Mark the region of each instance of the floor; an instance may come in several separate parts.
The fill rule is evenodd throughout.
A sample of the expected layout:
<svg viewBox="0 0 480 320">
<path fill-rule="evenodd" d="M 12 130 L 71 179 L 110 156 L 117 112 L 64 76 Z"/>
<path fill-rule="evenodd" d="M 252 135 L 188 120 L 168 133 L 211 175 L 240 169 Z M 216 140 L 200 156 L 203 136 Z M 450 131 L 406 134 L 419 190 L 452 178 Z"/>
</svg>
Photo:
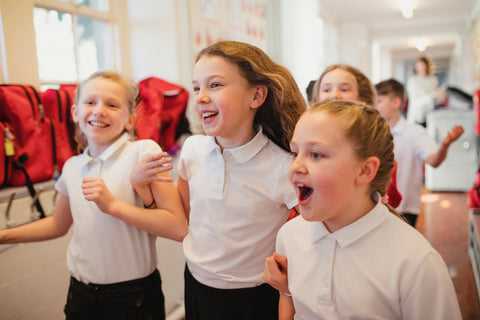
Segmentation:
<svg viewBox="0 0 480 320">
<path fill-rule="evenodd" d="M 417 228 L 430 242 L 442 256 L 447 264 L 455 287 L 461 310 L 463 319 L 480 319 L 480 304 L 471 264 L 468 252 L 468 240 L 469 224 L 468 210 L 466 204 L 466 193 L 460 192 L 429 192 L 425 190 L 422 196 L 423 212 L 418 218 L 417 223 Z"/>
</svg>

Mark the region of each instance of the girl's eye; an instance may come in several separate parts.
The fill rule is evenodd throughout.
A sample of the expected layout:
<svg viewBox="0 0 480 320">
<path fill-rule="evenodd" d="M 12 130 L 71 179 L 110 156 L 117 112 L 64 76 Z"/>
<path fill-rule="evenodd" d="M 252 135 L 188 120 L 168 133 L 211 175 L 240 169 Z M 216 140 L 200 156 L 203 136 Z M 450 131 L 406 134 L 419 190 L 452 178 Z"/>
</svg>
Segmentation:
<svg viewBox="0 0 480 320">
<path fill-rule="evenodd" d="M 113 104 L 110 104 L 109 107 L 112 108 L 117 108 L 117 106 Z"/>
<path fill-rule="evenodd" d="M 193 91 L 196 93 L 198 93 L 200 89 L 199 87 L 195 86 L 194 88 L 193 86 Z"/>
<path fill-rule="evenodd" d="M 312 158 L 317 159 L 321 158 L 322 157 L 321 154 L 316 152 L 312 152 L 311 155 Z"/>
<path fill-rule="evenodd" d="M 95 103 L 91 100 L 88 100 L 84 102 L 84 103 L 88 105 L 92 105 Z"/>
<path fill-rule="evenodd" d="M 216 88 L 222 86 L 218 83 L 212 83 L 211 86 L 211 88 Z"/>
<path fill-rule="evenodd" d="M 299 152 L 293 151 L 290 153 L 292 158 L 293 158 L 297 157 L 298 153 Z"/>
</svg>

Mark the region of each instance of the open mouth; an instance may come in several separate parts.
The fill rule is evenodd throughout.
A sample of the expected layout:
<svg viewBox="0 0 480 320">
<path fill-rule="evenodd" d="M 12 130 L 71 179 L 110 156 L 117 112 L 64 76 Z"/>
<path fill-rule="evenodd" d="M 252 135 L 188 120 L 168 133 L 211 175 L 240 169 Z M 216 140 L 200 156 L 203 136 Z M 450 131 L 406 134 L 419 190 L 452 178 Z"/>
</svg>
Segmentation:
<svg viewBox="0 0 480 320">
<path fill-rule="evenodd" d="M 88 122 L 91 126 L 96 127 L 103 128 L 108 126 L 108 124 L 105 124 L 105 123 L 93 120 L 92 121 L 88 121 Z"/>
<path fill-rule="evenodd" d="M 313 189 L 307 186 L 304 186 L 303 184 L 299 184 L 297 185 L 299 192 L 299 197 L 300 201 L 303 201 L 309 198 L 312 194 L 313 193 Z"/>
<path fill-rule="evenodd" d="M 206 113 L 202 113 L 202 118 L 205 120 L 207 120 L 214 117 L 218 115 L 218 112 L 204 112 Z"/>
</svg>

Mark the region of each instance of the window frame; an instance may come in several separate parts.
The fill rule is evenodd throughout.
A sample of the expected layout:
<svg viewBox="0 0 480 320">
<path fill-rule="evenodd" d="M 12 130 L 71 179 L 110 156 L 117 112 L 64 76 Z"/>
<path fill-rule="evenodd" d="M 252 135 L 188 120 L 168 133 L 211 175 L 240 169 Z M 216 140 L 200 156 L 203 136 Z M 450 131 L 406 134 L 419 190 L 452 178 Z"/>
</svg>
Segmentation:
<svg viewBox="0 0 480 320">
<path fill-rule="evenodd" d="M 40 8 L 48 10 L 54 10 L 61 13 L 72 15 L 72 29 L 74 41 L 74 54 L 75 68 L 77 71 L 77 79 L 70 82 L 55 80 L 46 81 L 40 78 L 39 79 L 42 85 L 49 85 L 61 83 L 77 83 L 81 80 L 79 74 L 80 67 L 78 53 L 78 44 L 79 42 L 77 29 L 78 17 L 80 16 L 87 19 L 98 20 L 106 23 L 109 30 L 110 40 L 109 47 L 112 49 L 110 58 L 113 66 L 118 67 L 118 61 L 116 61 L 117 55 L 113 53 L 116 47 L 114 38 L 116 38 L 114 34 L 115 30 L 113 15 L 111 10 L 112 0 L 107 0 L 109 3 L 109 11 L 100 11 L 87 6 L 70 2 L 65 2 L 53 0 L 35 0 L 34 5 L 35 8 Z"/>
<path fill-rule="evenodd" d="M 39 76 L 34 24 L 33 19 L 33 11 L 34 7 L 59 11 L 59 12 L 72 14 L 75 29 L 77 16 L 105 21 L 109 27 L 112 67 L 121 72 L 130 70 L 126 26 L 128 21 L 127 6 L 127 0 L 109 0 L 109 11 L 101 11 L 79 4 L 54 0 L 24 0 L 18 1 L 0 0 L 1 27 L 0 32 L 0 83 L 16 83 L 29 84 L 39 88 L 43 84 Z M 75 38 L 75 47 L 78 42 Z M 124 30 L 124 35 L 119 33 Z M 76 61 L 78 69 L 77 56 Z M 49 81 L 44 84 L 53 82 Z"/>
</svg>

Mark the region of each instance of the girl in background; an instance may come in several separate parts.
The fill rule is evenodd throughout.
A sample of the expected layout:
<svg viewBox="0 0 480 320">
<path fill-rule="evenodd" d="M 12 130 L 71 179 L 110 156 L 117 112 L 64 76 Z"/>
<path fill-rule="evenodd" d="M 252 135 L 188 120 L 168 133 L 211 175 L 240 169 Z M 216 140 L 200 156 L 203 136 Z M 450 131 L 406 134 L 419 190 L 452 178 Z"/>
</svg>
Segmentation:
<svg viewBox="0 0 480 320">
<path fill-rule="evenodd" d="M 181 241 L 187 232 L 187 224 L 180 196 L 173 183 L 164 182 L 171 180 L 168 173 L 158 173 L 158 181 L 140 189 L 141 195 L 136 193 L 127 177 L 139 160 L 148 154 L 161 152 L 160 147 L 151 140 L 131 141 L 129 133 L 133 128 L 134 120 L 135 101 L 138 91 L 137 86 L 114 72 L 96 72 L 78 86 L 75 103 L 72 107 L 73 120 L 77 123 L 78 139 L 81 146 L 86 147 L 82 154 L 70 158 L 65 164 L 61 175 L 55 186 L 60 195 L 53 215 L 24 226 L 0 231 L 0 243 L 15 243 L 47 240 L 65 235 L 73 224 L 74 232 L 67 251 L 67 263 L 71 277 L 65 312 L 67 319 L 165 319 L 164 300 L 159 272 L 156 268 L 157 260 L 155 245 L 157 235 Z M 158 209 L 144 209 L 143 205 L 152 206 L 155 201 Z M 162 163 L 169 163 L 166 158 Z"/>
<path fill-rule="evenodd" d="M 375 88 L 369 79 L 358 69 L 348 65 L 337 64 L 327 67 L 316 82 L 313 91 L 313 97 L 319 102 L 329 99 L 334 100 L 342 99 L 362 102 L 375 107 L 377 103 Z M 397 163 L 395 162 L 391 177 L 392 181 L 389 185 L 384 201 L 393 207 L 397 207 L 402 200 L 402 196 L 397 188 L 396 181 L 396 173 Z"/>
<path fill-rule="evenodd" d="M 185 297 L 186 319 L 274 319 L 278 317 L 278 292 L 265 283 L 262 277 L 264 260 L 274 252 L 276 234 L 287 219 L 290 209 L 297 205 L 295 191 L 288 181 L 287 169 L 290 161 L 289 144 L 295 124 L 306 107 L 303 97 L 289 71 L 271 60 L 263 51 L 249 44 L 231 41 L 221 41 L 202 50 L 197 56 L 193 73 L 193 86 L 195 94 L 195 111 L 200 119 L 205 135 L 195 135 L 188 138 L 183 145 L 179 162 L 179 180 L 177 186 L 182 198 L 189 221 L 189 232 L 183 242 L 187 264 L 185 272 Z"/>
<path fill-rule="evenodd" d="M 380 200 L 386 192 L 390 174 L 394 164 L 393 138 L 386 120 L 374 108 L 358 102 L 339 100 L 323 102 L 312 107 L 302 116 L 297 124 L 291 143 L 293 157 L 289 170 L 289 178 L 297 191 L 301 216 L 286 223 L 278 232 L 276 248 L 284 262 L 280 269 L 277 263 L 278 257 L 273 256 L 266 259 L 264 279 L 280 291 L 279 319 L 408 319 L 424 319 L 426 314 L 431 319 L 462 319 L 454 288 L 447 267 L 439 254 L 420 233 L 403 221 L 395 210 L 382 204 Z"/>
<path fill-rule="evenodd" d="M 407 90 L 408 99 L 407 120 L 411 123 L 416 123 L 426 127 L 426 114 L 431 111 L 433 111 L 435 106 L 435 98 L 440 97 L 442 91 L 438 89 L 438 79 L 433 73 L 433 63 L 427 56 L 421 56 L 416 59 L 414 66 L 414 75 L 408 79 L 406 88 Z"/>
</svg>

